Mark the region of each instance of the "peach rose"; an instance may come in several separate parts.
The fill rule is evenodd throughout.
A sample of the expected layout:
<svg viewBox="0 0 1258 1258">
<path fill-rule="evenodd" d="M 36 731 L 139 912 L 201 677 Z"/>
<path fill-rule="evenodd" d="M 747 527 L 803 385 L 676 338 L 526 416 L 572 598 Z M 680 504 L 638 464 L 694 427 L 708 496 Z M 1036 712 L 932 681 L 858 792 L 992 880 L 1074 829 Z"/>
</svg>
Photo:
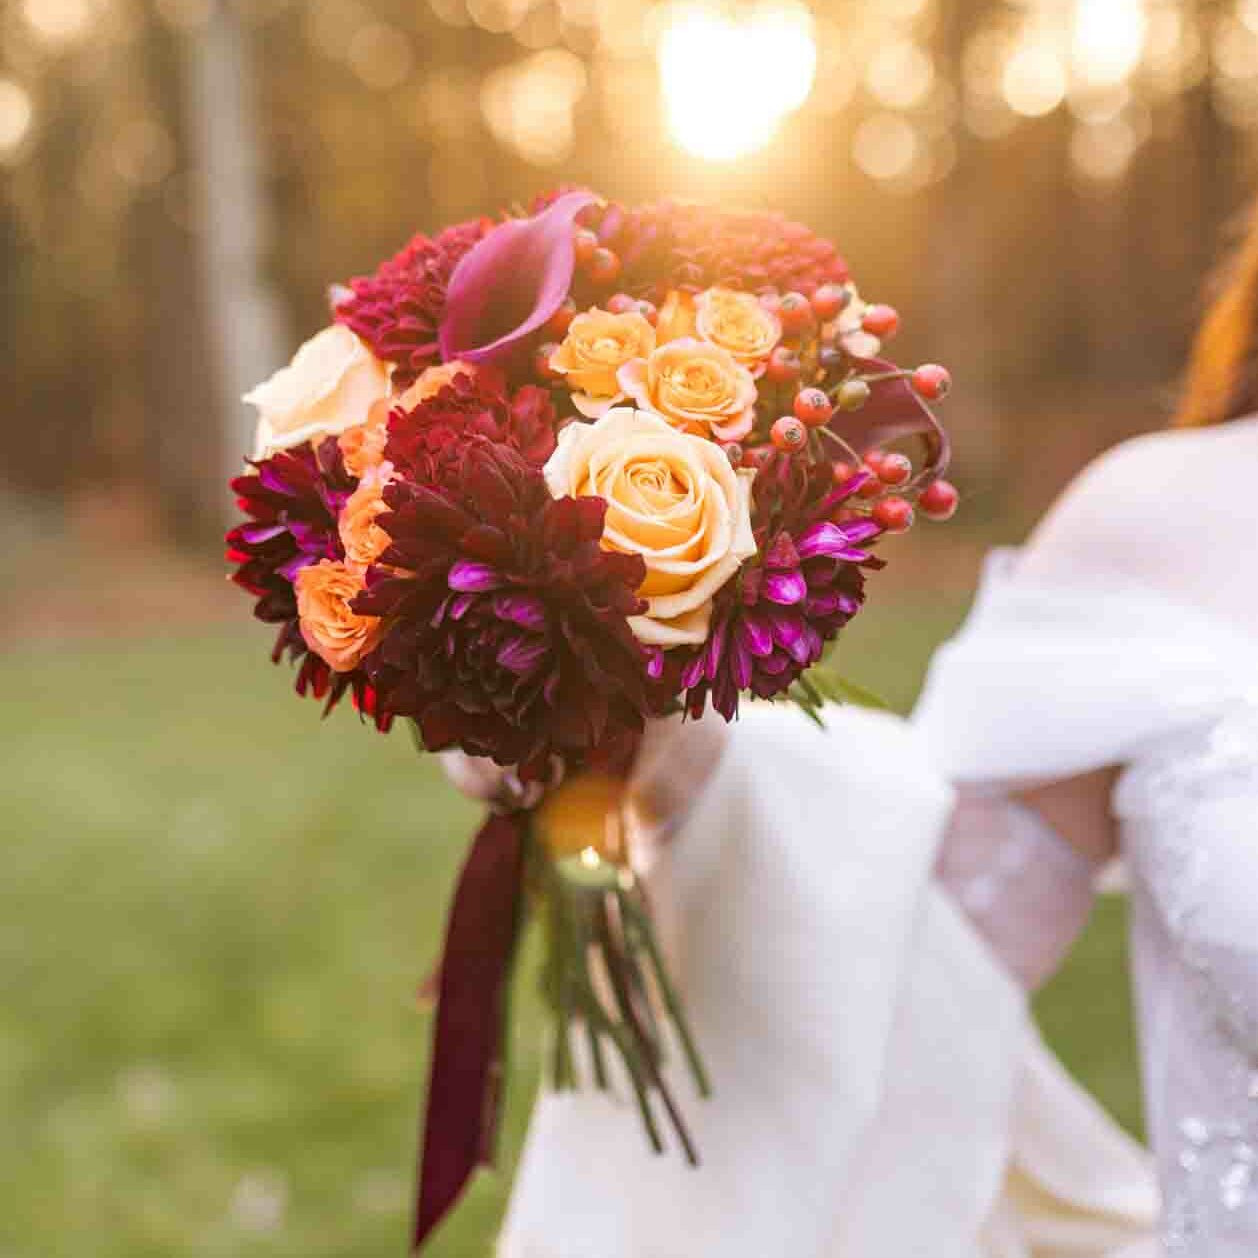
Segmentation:
<svg viewBox="0 0 1258 1258">
<path fill-rule="evenodd" d="M 290 364 L 245 395 L 243 400 L 259 409 L 254 459 L 267 457 L 275 452 L 311 440 L 338 435 L 367 418 L 373 404 L 389 394 L 389 371 L 348 328 L 334 323 L 303 344 Z"/>
<path fill-rule="evenodd" d="M 662 344 L 685 337 L 694 337 L 696 333 L 697 314 L 693 294 L 680 290 L 671 290 L 660 307 L 656 323 L 656 336 L 657 344 Z"/>
<path fill-rule="evenodd" d="M 381 494 L 392 473 L 392 466 L 386 462 L 367 472 L 341 510 L 338 520 L 338 531 L 349 565 L 363 570 L 373 563 L 391 544 L 392 538 L 375 520 L 388 509 Z"/>
<path fill-rule="evenodd" d="M 455 358 L 449 362 L 427 368 L 398 399 L 397 403 L 402 409 L 411 410 L 421 402 L 433 396 L 460 374 L 475 376 L 478 370 L 477 366 Z"/>
<path fill-rule="evenodd" d="M 387 443 L 387 427 L 390 404 L 387 399 L 381 399 L 372 405 L 366 421 L 346 429 L 338 438 L 338 443 L 346 469 L 354 477 L 362 478 L 383 461 L 385 447 Z"/>
<path fill-rule="evenodd" d="M 307 646 L 336 672 L 351 672 L 379 640 L 381 625 L 380 618 L 358 615 L 348 605 L 364 587 L 363 574 L 341 562 L 326 559 L 298 570 L 295 582 L 300 629 Z"/>
<path fill-rule="evenodd" d="M 622 388 L 641 408 L 653 412 L 685 432 L 722 441 L 737 441 L 746 436 L 754 424 L 757 389 L 751 373 L 720 346 L 690 338 L 682 338 L 658 347 L 648 358 L 634 360 L 621 368 L 618 378 Z"/>
<path fill-rule="evenodd" d="M 617 370 L 632 359 L 646 357 L 654 350 L 656 342 L 655 331 L 643 315 L 634 311 L 617 314 L 593 308 L 574 317 L 563 341 L 550 360 L 551 369 L 564 376 L 572 394 L 572 400 L 578 411 L 591 418 L 600 416 L 626 396 L 617 380 Z"/>
<path fill-rule="evenodd" d="M 782 328 L 779 319 L 763 305 L 754 294 L 714 287 L 696 297 L 696 330 L 700 338 L 727 350 L 736 361 L 749 369 L 754 377 L 763 374 L 768 358 L 782 337 Z"/>
<path fill-rule="evenodd" d="M 713 598 L 756 550 L 750 519 L 751 472 L 735 472 L 723 451 L 711 441 L 679 431 L 654 413 L 617 406 L 593 424 L 572 423 L 560 433 L 557 449 L 544 468 L 547 483 L 553 496 L 600 496 L 608 502 L 603 541 L 606 548 L 643 556 L 648 574 L 639 592 L 649 605 L 645 613 L 629 620 L 636 635 L 643 643 L 667 647 L 704 642 L 709 630 Z"/>
</svg>

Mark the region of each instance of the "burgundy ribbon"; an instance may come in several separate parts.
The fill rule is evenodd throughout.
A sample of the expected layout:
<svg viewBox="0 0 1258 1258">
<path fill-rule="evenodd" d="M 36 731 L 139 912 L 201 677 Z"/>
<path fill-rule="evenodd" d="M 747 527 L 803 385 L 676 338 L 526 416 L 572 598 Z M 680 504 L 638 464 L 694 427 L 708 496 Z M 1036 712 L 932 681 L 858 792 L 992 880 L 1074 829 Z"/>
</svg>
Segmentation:
<svg viewBox="0 0 1258 1258">
<path fill-rule="evenodd" d="M 413 1245 L 416 1250 L 459 1198 L 476 1167 L 492 1163 L 502 1094 L 505 1002 L 517 932 L 526 814 L 489 816 L 474 839 L 457 884 L 449 916 L 438 986 L 438 1000 L 422 1154 L 419 1169 Z"/>
</svg>

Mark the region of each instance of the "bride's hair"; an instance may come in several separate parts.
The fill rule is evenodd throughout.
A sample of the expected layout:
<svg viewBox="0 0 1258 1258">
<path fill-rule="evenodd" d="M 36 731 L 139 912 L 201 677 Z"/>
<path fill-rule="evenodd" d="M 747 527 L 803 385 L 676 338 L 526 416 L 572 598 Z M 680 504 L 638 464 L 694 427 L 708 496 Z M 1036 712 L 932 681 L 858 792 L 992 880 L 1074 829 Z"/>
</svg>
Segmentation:
<svg viewBox="0 0 1258 1258">
<path fill-rule="evenodd" d="M 1194 340 L 1187 376 L 1175 421 L 1177 425 L 1190 427 L 1217 424 L 1258 412 L 1258 203 L 1252 212 L 1244 239 L 1220 271 L 1213 298 Z"/>
</svg>

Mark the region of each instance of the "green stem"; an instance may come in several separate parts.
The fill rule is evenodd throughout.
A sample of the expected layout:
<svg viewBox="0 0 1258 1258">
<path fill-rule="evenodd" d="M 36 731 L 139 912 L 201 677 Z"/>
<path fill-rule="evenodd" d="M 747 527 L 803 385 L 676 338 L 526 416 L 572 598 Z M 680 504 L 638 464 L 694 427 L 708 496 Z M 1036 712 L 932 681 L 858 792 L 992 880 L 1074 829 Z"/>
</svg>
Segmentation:
<svg viewBox="0 0 1258 1258">
<path fill-rule="evenodd" d="M 651 960 L 655 976 L 671 1020 L 677 1031 L 690 1070 L 701 1097 L 711 1097 L 711 1085 L 675 988 L 670 980 L 650 923 L 641 907 L 622 894 L 622 901 L 628 914 L 641 928 L 641 936 Z"/>
</svg>

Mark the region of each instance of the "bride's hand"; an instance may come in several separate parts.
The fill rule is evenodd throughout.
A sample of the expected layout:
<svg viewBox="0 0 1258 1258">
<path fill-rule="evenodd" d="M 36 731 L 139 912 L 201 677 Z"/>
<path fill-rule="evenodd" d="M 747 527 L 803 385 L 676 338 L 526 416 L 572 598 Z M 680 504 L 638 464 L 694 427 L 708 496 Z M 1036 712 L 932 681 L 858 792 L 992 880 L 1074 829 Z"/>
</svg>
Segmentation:
<svg viewBox="0 0 1258 1258">
<path fill-rule="evenodd" d="M 712 714 L 698 721 L 685 721 L 679 716 L 649 721 L 629 783 L 626 804 L 638 833 L 651 842 L 664 842 L 679 824 L 717 766 L 729 735 L 727 724 Z M 488 760 L 453 750 L 440 755 L 442 766 L 451 783 L 469 798 L 494 806 L 508 808 L 530 807 L 538 801 L 545 788 L 540 784 L 523 785 L 513 770 L 505 769 Z"/>
</svg>

